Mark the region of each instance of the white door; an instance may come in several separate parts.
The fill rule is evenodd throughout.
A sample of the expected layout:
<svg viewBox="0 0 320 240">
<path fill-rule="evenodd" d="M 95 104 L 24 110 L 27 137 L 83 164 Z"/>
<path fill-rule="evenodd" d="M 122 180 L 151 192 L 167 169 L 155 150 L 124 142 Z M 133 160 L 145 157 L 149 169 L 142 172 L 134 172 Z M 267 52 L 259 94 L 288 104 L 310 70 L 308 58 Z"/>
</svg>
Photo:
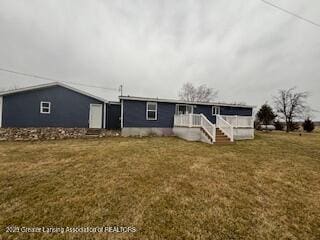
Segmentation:
<svg viewBox="0 0 320 240">
<path fill-rule="evenodd" d="M 90 104 L 89 122 L 89 128 L 102 128 L 102 116 L 103 108 L 102 104 Z"/>
</svg>

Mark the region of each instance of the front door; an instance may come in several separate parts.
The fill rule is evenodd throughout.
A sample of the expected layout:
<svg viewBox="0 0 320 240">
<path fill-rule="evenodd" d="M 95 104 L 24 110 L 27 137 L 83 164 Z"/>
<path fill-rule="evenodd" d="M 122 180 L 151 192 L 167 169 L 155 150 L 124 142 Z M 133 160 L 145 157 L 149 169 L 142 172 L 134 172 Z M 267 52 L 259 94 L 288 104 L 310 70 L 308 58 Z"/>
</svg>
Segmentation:
<svg viewBox="0 0 320 240">
<path fill-rule="evenodd" d="M 90 104 L 89 122 L 89 128 L 102 128 L 102 118 L 103 108 L 102 104 Z"/>
</svg>

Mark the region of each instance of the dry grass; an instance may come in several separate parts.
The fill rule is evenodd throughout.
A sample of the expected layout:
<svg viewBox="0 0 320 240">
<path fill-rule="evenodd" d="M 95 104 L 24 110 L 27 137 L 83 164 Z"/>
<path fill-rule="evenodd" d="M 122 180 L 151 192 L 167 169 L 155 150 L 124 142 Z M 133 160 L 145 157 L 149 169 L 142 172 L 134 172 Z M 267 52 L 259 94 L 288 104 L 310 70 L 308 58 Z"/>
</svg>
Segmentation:
<svg viewBox="0 0 320 240">
<path fill-rule="evenodd" d="M 107 239 L 187 239 L 320 239 L 320 133 L 306 134 L 289 134 L 274 132 L 257 135 L 255 140 L 237 142 L 237 144 L 228 146 L 213 146 L 195 142 L 188 142 L 174 138 L 111 138 L 92 140 L 69 140 L 19 143 L 9 142 L 0 144 L 0 239 Z M 135 233 L 101 234 L 85 234 L 3 233 L 7 225 L 56 227 L 77 226 L 87 226 L 91 227 L 115 225 L 122 226 L 134 226 L 139 230 Z"/>
</svg>

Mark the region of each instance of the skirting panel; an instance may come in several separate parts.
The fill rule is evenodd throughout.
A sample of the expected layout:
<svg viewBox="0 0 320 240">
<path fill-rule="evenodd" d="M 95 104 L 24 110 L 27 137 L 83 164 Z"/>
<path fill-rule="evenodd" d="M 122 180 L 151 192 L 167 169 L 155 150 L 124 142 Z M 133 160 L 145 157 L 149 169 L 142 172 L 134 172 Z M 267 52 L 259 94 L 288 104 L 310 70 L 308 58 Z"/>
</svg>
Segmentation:
<svg viewBox="0 0 320 240">
<path fill-rule="evenodd" d="M 234 128 L 234 139 L 237 140 L 253 139 L 254 137 L 254 129 L 252 128 Z"/>
<path fill-rule="evenodd" d="M 122 136 L 147 136 L 151 135 L 164 136 L 171 136 L 173 135 L 173 131 L 172 128 L 122 128 L 121 133 Z"/>
</svg>

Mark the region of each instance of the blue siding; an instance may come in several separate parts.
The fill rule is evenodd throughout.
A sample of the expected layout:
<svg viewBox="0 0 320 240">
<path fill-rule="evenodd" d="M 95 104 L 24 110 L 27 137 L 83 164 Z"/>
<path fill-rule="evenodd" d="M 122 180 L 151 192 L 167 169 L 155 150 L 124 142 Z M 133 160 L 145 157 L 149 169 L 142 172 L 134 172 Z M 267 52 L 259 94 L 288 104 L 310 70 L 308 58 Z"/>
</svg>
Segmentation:
<svg viewBox="0 0 320 240">
<path fill-rule="evenodd" d="M 124 127 L 150 127 L 169 128 L 173 128 L 173 118 L 175 111 L 175 104 L 158 102 L 158 113 L 157 120 L 146 120 L 146 102 L 142 101 L 133 101 L 123 100 L 123 107 L 124 121 L 123 123 Z"/>
<path fill-rule="evenodd" d="M 196 114 L 201 114 L 201 113 L 205 115 L 208 119 L 210 121 L 213 123 L 217 122 L 216 121 L 215 116 L 212 115 L 212 106 L 204 105 L 197 105 L 196 107 L 195 105 L 194 112 Z"/>
<path fill-rule="evenodd" d="M 175 103 L 158 102 L 158 111 L 157 120 L 146 120 L 146 101 L 127 100 L 123 100 L 123 127 L 147 127 L 168 128 L 172 128 L 173 126 L 174 117 L 176 105 Z M 248 116 L 252 116 L 252 108 L 234 107 L 224 106 L 220 106 L 220 115 L 233 115 Z M 216 122 L 215 116 L 212 115 L 212 106 L 208 105 L 195 105 L 194 112 L 196 114 L 204 114 L 212 123 Z"/>
<path fill-rule="evenodd" d="M 16 93 L 11 95 L 7 95 L 3 97 L 3 127 L 78 127 L 87 128 L 89 125 L 89 114 L 90 104 L 103 104 L 103 102 L 68 89 L 60 86 L 51 87 Z M 40 114 L 40 101 L 47 101 L 51 102 L 51 114 Z"/>
</svg>

